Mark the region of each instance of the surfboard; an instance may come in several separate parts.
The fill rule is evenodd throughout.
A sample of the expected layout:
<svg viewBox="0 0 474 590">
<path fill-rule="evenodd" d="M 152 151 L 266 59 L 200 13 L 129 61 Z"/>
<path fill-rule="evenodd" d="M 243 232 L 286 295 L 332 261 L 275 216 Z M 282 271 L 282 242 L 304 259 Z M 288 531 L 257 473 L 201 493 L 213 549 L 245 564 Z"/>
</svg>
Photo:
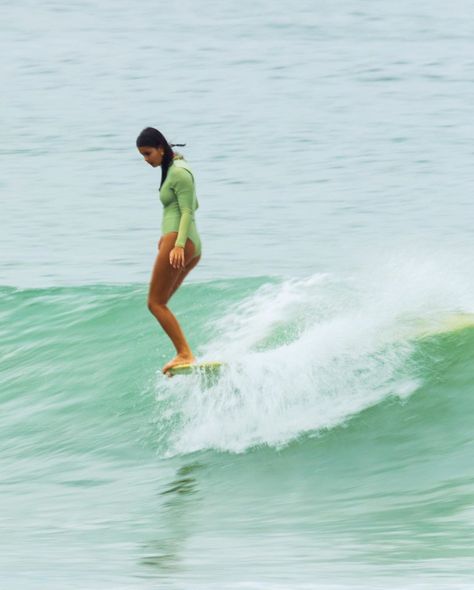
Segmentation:
<svg viewBox="0 0 474 590">
<path fill-rule="evenodd" d="M 474 313 L 452 313 L 450 314 L 446 314 L 435 321 L 423 321 L 424 325 L 420 325 L 418 337 L 421 338 L 425 338 L 440 334 L 447 334 L 452 332 L 456 332 L 471 328 L 474 328 Z"/>
<path fill-rule="evenodd" d="M 177 375 L 184 375 L 197 374 L 207 376 L 218 375 L 220 371 L 225 365 L 224 363 L 217 361 L 208 361 L 199 363 L 185 364 L 176 365 L 170 368 L 166 373 L 169 377 Z"/>
</svg>

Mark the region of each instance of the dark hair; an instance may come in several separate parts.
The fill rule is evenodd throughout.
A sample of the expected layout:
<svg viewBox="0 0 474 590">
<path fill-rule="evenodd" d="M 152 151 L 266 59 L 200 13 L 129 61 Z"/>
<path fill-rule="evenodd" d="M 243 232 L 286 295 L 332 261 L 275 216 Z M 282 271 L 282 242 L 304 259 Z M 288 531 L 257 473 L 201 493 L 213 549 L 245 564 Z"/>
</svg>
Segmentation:
<svg viewBox="0 0 474 590">
<path fill-rule="evenodd" d="M 173 159 L 174 153 L 172 149 L 173 146 L 183 146 L 186 144 L 169 144 L 168 142 L 162 133 L 153 127 L 147 127 L 141 131 L 136 141 L 136 146 L 139 147 L 155 147 L 153 148 L 163 147 L 164 151 L 164 154 L 161 166 L 162 174 L 160 186 L 161 187 L 166 179 L 169 167 L 171 164 Z"/>
</svg>

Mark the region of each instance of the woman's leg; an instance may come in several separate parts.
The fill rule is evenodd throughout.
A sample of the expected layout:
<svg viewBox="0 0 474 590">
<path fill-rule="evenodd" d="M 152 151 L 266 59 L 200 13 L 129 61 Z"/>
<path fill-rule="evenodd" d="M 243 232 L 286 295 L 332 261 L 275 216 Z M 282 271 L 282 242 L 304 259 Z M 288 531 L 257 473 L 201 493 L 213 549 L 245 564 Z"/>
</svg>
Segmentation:
<svg viewBox="0 0 474 590">
<path fill-rule="evenodd" d="M 172 365 L 182 363 L 193 362 L 195 359 L 178 322 L 166 304 L 171 296 L 179 286 L 184 278 L 191 268 L 188 269 L 194 261 L 194 243 L 188 239 L 184 248 L 185 264 L 185 269 L 174 269 L 169 262 L 169 253 L 173 249 L 176 238 L 176 231 L 163 236 L 157 258 L 153 269 L 148 298 L 148 306 L 151 312 L 159 322 L 172 341 L 177 351 L 177 356 L 163 367 L 163 373 Z"/>
<path fill-rule="evenodd" d="M 185 268 L 181 270 L 180 274 L 179 274 L 175 283 L 172 287 L 168 299 L 169 300 L 180 286 L 187 275 L 198 263 L 201 257 L 200 255 L 193 258 Z"/>
</svg>

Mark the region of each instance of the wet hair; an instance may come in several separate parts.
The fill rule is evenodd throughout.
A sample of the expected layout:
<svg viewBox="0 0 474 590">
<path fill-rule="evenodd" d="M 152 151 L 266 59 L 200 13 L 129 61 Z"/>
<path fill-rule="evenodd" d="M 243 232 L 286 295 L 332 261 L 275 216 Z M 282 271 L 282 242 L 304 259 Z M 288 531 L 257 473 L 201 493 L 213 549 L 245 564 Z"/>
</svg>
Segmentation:
<svg viewBox="0 0 474 590">
<path fill-rule="evenodd" d="M 174 154 L 172 147 L 177 146 L 183 146 L 186 144 L 169 144 L 163 134 L 158 130 L 152 127 L 148 127 L 143 129 L 137 138 L 136 143 L 137 148 L 140 147 L 152 147 L 156 148 L 161 147 L 164 149 L 164 153 L 161 168 L 162 174 L 160 186 L 160 189 L 166 179 L 169 167 L 172 162 Z"/>
</svg>

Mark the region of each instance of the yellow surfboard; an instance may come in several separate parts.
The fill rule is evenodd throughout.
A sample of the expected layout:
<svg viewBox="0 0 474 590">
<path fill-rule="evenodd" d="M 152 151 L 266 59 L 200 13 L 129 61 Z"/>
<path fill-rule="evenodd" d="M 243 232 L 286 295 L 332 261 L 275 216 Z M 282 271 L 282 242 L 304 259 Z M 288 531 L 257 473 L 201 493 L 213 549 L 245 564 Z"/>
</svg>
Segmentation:
<svg viewBox="0 0 474 590">
<path fill-rule="evenodd" d="M 419 337 L 424 338 L 439 334 L 446 334 L 452 332 L 456 332 L 470 328 L 474 328 L 474 314 L 470 313 L 450 313 L 452 314 L 447 314 L 435 321 L 431 320 L 429 322 L 425 320 L 424 325 L 420 324 L 419 329 Z"/>
<path fill-rule="evenodd" d="M 166 373 L 170 377 L 177 375 L 184 375 L 195 374 L 207 376 L 218 375 L 220 371 L 226 364 L 218 361 L 206 361 L 206 362 L 176 365 L 170 368 Z"/>
</svg>

